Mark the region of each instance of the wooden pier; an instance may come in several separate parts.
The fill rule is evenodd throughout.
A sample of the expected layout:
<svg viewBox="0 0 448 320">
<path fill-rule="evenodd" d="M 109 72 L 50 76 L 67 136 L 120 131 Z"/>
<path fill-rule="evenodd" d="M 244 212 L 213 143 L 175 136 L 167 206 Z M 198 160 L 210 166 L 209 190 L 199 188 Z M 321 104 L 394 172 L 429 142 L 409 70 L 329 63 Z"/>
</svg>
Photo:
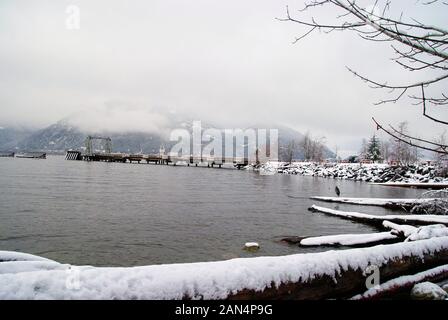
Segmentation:
<svg viewBox="0 0 448 320">
<path fill-rule="evenodd" d="M 94 161 L 132 163 L 139 163 L 143 162 L 157 164 L 171 164 L 175 166 L 179 163 L 183 163 L 188 166 L 193 165 L 197 167 L 200 164 L 209 167 L 213 167 L 217 166 L 220 168 L 225 164 L 230 164 L 239 169 L 249 164 L 249 159 L 246 157 L 234 157 L 212 156 L 197 155 L 181 156 L 170 154 L 166 154 L 163 146 L 162 145 L 159 154 L 144 154 L 140 153 L 136 154 L 120 153 L 116 153 L 112 152 L 112 141 L 110 137 L 94 136 L 87 136 L 85 142 L 85 152 L 83 153 L 78 150 L 67 150 L 65 159 L 68 160 Z M 94 152 L 93 143 L 96 139 L 103 143 L 103 148 L 104 152 Z"/>
<path fill-rule="evenodd" d="M 239 169 L 249 164 L 249 159 L 245 157 L 212 157 L 190 156 L 179 156 L 160 154 L 137 154 L 115 153 L 98 153 L 84 154 L 76 150 L 70 150 L 66 152 L 65 160 L 99 161 L 107 162 L 136 163 L 148 163 L 170 165 L 168 164 L 176 165 L 179 163 L 186 163 L 187 166 L 193 165 L 197 167 L 200 164 L 207 165 L 207 167 L 214 167 L 216 166 L 220 168 L 225 164 L 231 164 Z"/>
</svg>

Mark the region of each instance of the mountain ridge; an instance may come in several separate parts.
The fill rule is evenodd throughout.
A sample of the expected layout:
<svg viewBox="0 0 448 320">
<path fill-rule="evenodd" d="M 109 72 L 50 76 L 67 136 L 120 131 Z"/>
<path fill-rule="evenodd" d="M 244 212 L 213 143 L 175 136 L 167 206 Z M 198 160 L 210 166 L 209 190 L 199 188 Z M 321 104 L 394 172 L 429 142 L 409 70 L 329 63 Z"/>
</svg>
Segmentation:
<svg viewBox="0 0 448 320">
<path fill-rule="evenodd" d="M 14 151 L 39 151 L 51 153 L 62 153 L 70 149 L 83 149 L 86 135 L 108 135 L 112 140 L 112 147 L 114 152 L 137 153 L 158 153 L 161 145 L 168 149 L 177 142 L 171 141 L 161 133 L 160 134 L 143 132 L 89 132 L 85 131 L 65 120 L 61 120 L 51 125 L 39 130 L 23 130 L 4 127 L 0 130 L 0 150 L 5 151 L 9 150 Z M 279 130 L 279 145 L 284 148 L 293 140 L 298 142 L 305 136 L 296 130 L 282 125 L 276 126 L 252 126 L 244 128 L 246 129 L 254 129 L 259 128 L 270 129 L 274 128 Z M 181 128 L 191 131 L 191 125 L 184 121 L 173 124 L 175 128 Z M 303 159 L 303 154 L 298 147 L 293 153 L 293 159 Z M 324 147 L 324 153 L 326 158 L 330 158 L 334 157 L 334 153 L 326 147 Z M 209 124 L 202 122 L 201 125 L 203 130 L 213 127 Z M 282 158 L 281 151 L 279 157 Z"/>
</svg>

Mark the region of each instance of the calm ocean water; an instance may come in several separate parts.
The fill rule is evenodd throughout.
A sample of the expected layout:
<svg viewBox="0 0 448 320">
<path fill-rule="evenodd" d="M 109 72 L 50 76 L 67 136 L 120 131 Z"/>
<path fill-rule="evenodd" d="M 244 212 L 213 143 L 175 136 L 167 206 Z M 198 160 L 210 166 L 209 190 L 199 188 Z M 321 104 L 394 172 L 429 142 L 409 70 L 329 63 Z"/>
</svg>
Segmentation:
<svg viewBox="0 0 448 320">
<path fill-rule="evenodd" d="M 374 197 L 413 197 L 422 192 L 417 190 L 376 186 L 365 183 L 319 178 L 283 175 L 265 176 L 248 171 L 140 164 L 106 163 L 91 163 L 79 161 L 67 161 L 61 156 L 50 156 L 45 160 L 0 158 L 0 250 L 20 251 L 40 255 L 65 263 L 101 266 L 128 266 L 167 263 L 206 261 L 261 255 L 280 255 L 314 251 L 323 249 L 306 249 L 280 243 L 279 238 L 286 236 L 313 236 L 344 233 L 375 232 L 371 227 L 310 212 L 306 208 L 317 202 L 307 199 L 313 195 L 333 196 L 336 184 L 341 190 L 343 196 Z M 381 208 L 331 204 L 325 203 L 328 207 L 383 214 L 390 212 Z M 256 253 L 249 253 L 242 250 L 244 242 L 255 241 L 260 243 L 261 249 Z"/>
</svg>

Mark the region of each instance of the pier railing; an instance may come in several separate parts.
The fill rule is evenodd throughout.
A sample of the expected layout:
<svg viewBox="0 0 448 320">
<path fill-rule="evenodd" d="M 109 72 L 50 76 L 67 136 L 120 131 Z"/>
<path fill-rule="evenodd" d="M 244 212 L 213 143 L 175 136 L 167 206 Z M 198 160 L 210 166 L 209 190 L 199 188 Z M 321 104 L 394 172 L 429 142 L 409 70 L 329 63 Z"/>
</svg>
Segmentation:
<svg viewBox="0 0 448 320">
<path fill-rule="evenodd" d="M 246 157 L 240 157 L 198 156 L 184 156 L 160 154 L 137 154 L 115 153 L 99 153 L 83 154 L 79 151 L 75 150 L 70 150 L 66 152 L 65 160 L 74 160 L 95 161 L 131 163 L 135 162 L 140 163 L 142 162 L 158 164 L 164 164 L 166 165 L 171 164 L 175 165 L 180 162 L 186 163 L 188 166 L 192 164 L 196 166 L 200 164 L 207 164 L 208 167 L 212 167 L 216 166 L 220 167 L 225 164 L 232 164 L 238 168 L 238 169 L 249 164 L 249 159 Z"/>
</svg>

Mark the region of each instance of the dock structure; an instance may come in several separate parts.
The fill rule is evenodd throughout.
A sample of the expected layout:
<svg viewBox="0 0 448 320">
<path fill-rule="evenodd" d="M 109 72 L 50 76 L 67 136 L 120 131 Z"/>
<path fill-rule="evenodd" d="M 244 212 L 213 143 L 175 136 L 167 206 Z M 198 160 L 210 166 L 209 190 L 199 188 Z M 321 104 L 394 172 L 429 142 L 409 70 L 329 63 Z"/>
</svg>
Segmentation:
<svg viewBox="0 0 448 320">
<path fill-rule="evenodd" d="M 197 167 L 199 164 L 214 168 L 216 166 L 220 168 L 225 164 L 230 164 L 239 169 L 249 164 L 249 157 L 240 157 L 210 156 L 198 155 L 180 156 L 177 154 L 166 154 L 163 146 L 161 146 L 158 154 L 144 154 L 140 153 L 136 154 L 120 153 L 116 153 L 112 152 L 112 141 L 110 137 L 92 136 L 87 136 L 85 140 L 85 151 L 84 153 L 78 150 L 67 150 L 65 158 L 67 160 L 97 161 L 109 162 L 134 163 L 145 163 L 162 164 L 167 165 L 171 164 L 175 166 L 179 163 L 185 164 L 188 166 L 193 165 Z M 102 148 L 105 152 L 94 152 L 92 141 L 97 140 L 103 143 Z"/>
<path fill-rule="evenodd" d="M 179 163 L 184 163 L 188 166 L 194 165 L 196 167 L 201 164 L 207 165 L 207 167 L 217 167 L 221 168 L 223 164 L 231 164 L 240 169 L 249 164 L 249 159 L 245 157 L 215 157 L 189 156 L 183 156 L 160 154 L 137 154 L 115 153 L 93 153 L 87 154 L 77 150 L 67 150 L 65 158 L 67 160 L 100 161 L 106 162 L 137 163 L 148 163 L 169 165 L 170 164 L 175 166 Z"/>
<path fill-rule="evenodd" d="M 82 160 L 82 156 L 80 151 L 74 151 L 70 150 L 66 152 L 65 160 Z"/>
<path fill-rule="evenodd" d="M 112 144 L 111 139 L 110 137 L 94 136 L 89 135 L 89 136 L 86 137 L 85 142 L 86 154 L 89 155 L 93 153 L 93 148 L 92 143 L 94 140 L 98 140 L 103 142 L 104 143 L 104 147 L 105 153 L 106 153 L 110 154 L 112 151 Z"/>
</svg>

